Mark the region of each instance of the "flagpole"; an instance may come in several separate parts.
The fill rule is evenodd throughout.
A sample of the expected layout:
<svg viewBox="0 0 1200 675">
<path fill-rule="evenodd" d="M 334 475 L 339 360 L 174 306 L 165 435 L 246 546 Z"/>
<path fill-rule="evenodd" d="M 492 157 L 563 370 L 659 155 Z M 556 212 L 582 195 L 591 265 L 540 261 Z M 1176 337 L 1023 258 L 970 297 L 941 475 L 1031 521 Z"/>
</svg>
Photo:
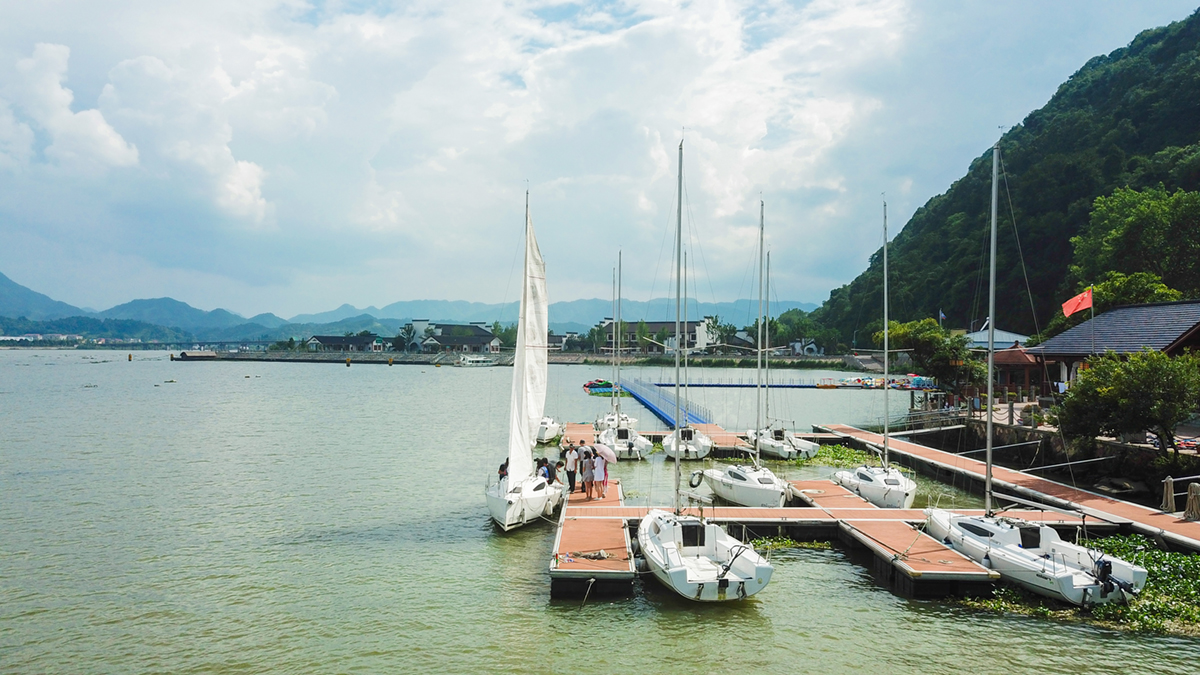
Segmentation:
<svg viewBox="0 0 1200 675">
<path fill-rule="evenodd" d="M 1095 316 L 1094 313 L 1094 286 L 1089 286 L 1090 303 L 1089 301 L 1091 313 L 1091 319 L 1089 322 L 1091 326 L 1091 355 L 1095 355 L 1094 326 L 1095 328 L 1094 320 Z"/>
</svg>

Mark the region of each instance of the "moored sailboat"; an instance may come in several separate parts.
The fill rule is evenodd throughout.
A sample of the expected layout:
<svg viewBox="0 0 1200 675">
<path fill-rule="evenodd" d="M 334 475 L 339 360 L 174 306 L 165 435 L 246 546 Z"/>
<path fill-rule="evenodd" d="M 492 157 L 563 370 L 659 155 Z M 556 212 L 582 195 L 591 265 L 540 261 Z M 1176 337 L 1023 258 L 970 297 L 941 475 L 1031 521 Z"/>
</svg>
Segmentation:
<svg viewBox="0 0 1200 675">
<path fill-rule="evenodd" d="M 714 445 L 713 440 L 701 430 L 690 425 L 690 414 L 685 405 L 681 414 L 678 409 L 675 418 L 675 425 L 679 433 L 666 436 L 662 442 L 664 452 L 669 459 L 702 459 L 708 456 Z M 685 388 L 688 381 L 687 359 L 690 349 L 687 333 L 686 294 L 686 275 L 682 287 L 682 318 L 683 331 L 680 330 L 678 307 L 674 349 L 677 363 L 682 355 L 683 373 L 682 383 Z M 676 368 L 676 389 L 678 394 L 680 384 L 679 369 Z M 681 269 L 686 273 L 686 257 L 682 257 Z"/>
<path fill-rule="evenodd" d="M 943 509 L 926 508 L 926 532 L 979 563 L 1000 573 L 1002 578 L 1037 593 L 1077 605 L 1086 606 L 1115 601 L 1127 601 L 1145 585 L 1148 570 L 1118 558 L 1062 540 L 1054 528 L 1022 520 L 998 516 L 993 510 L 992 455 L 993 445 L 993 413 L 990 402 L 994 401 L 994 333 L 996 270 L 996 231 L 998 191 L 999 143 L 993 146 L 987 377 L 988 406 L 986 423 L 985 468 L 985 516 L 960 515 Z"/>
<path fill-rule="evenodd" d="M 774 568 L 748 544 L 743 543 L 732 537 L 719 526 L 682 513 L 680 481 L 680 456 L 677 452 L 674 458 L 674 512 L 654 508 L 640 521 L 638 535 L 640 549 L 651 571 L 660 582 L 684 598 L 705 602 L 744 599 L 762 590 L 769 583 Z M 679 147 L 679 181 L 676 262 L 676 336 L 680 336 L 682 257 L 682 174 L 683 145 L 682 140 Z M 675 356 L 675 417 L 678 421 L 682 413 L 680 402 L 680 345 L 677 341 Z M 691 430 L 678 424 L 672 434 L 675 439 L 675 447 L 684 447 L 683 431 Z"/>
<path fill-rule="evenodd" d="M 599 432 L 598 442 L 613 449 L 619 459 L 639 459 L 653 451 L 653 444 L 632 427 L 637 421 L 621 411 L 620 364 L 619 358 L 622 348 L 623 329 L 621 311 L 621 256 L 619 252 L 618 266 L 614 279 L 614 315 L 613 356 L 612 411 L 597 421 L 596 427 Z"/>
<path fill-rule="evenodd" d="M 888 273 L 887 206 L 884 201 L 883 210 L 883 316 L 884 368 L 883 387 L 884 427 L 883 431 L 882 466 L 865 465 L 850 471 L 836 471 L 832 480 L 877 506 L 884 508 L 911 508 L 916 496 L 916 483 L 897 468 L 890 465 L 889 456 L 890 419 L 888 405 L 890 389 L 887 385 L 889 373 Z"/>
<path fill-rule="evenodd" d="M 759 313 L 757 326 L 756 413 L 756 428 L 752 432 L 754 452 L 752 465 L 718 466 L 702 471 L 703 480 L 716 495 L 726 501 L 745 506 L 758 507 L 781 507 L 786 503 L 790 491 L 789 485 L 761 463 L 764 436 L 768 436 L 770 429 L 763 429 L 762 418 L 764 410 L 763 363 L 768 347 L 768 341 L 764 339 L 766 320 L 764 316 L 764 259 L 764 204 L 760 201 L 759 276 Z"/>
<path fill-rule="evenodd" d="M 537 244 L 530 215 L 527 194 L 525 239 L 525 259 L 510 404 L 508 454 L 506 474 L 486 488 L 485 495 L 490 514 L 497 526 L 506 531 L 551 514 L 561 501 L 562 488 L 534 474 L 532 451 L 543 416 L 547 384 L 547 369 L 548 299 L 546 291 L 545 266 Z"/>
</svg>

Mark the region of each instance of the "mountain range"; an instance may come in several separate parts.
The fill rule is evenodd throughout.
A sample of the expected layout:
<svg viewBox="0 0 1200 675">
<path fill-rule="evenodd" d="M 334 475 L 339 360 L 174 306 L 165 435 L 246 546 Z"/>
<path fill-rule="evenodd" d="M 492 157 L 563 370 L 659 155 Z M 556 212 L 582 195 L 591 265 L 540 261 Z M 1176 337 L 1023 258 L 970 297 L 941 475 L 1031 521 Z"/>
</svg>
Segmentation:
<svg viewBox="0 0 1200 675">
<path fill-rule="evenodd" d="M 205 311 L 171 298 L 138 299 L 98 312 L 88 311 L 54 299 L 23 286 L 0 274 L 0 317 L 45 322 L 79 317 L 107 323 L 75 322 L 76 330 L 58 330 L 55 325 L 34 329 L 30 323 L 7 322 L 1 325 L 6 331 L 90 333 L 104 325 L 105 337 L 112 337 L 113 328 L 138 326 L 138 335 L 149 335 L 145 326 L 157 326 L 175 330 L 162 335 L 178 336 L 182 333 L 204 340 L 272 340 L 301 339 L 316 334 L 338 334 L 367 330 L 383 335 L 394 335 L 404 323 L 416 318 L 437 322 L 462 323 L 477 321 L 511 323 L 517 319 L 517 302 L 490 304 L 464 301 L 424 300 L 395 302 L 382 308 L 370 307 L 360 309 L 348 304 L 327 312 L 297 315 L 288 320 L 268 312 L 248 318 L 223 309 Z M 611 300 L 590 299 L 552 303 L 549 310 L 552 329 L 558 332 L 584 332 L 612 313 Z M 717 315 L 724 321 L 740 325 L 752 323 L 758 304 L 748 300 L 720 303 L 704 303 L 693 300 L 688 303 L 688 316 Z M 622 312 L 625 321 L 673 319 L 673 301 L 659 299 L 648 301 L 624 301 Z M 816 304 L 785 301 L 772 303 L 772 313 L 776 315 L 790 309 L 813 310 Z"/>
</svg>

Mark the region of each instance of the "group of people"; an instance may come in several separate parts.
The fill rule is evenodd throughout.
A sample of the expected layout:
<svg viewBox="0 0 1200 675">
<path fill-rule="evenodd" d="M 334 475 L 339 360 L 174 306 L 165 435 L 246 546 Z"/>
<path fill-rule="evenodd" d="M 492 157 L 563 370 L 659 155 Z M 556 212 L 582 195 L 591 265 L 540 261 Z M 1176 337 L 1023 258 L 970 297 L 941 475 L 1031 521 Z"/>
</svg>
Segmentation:
<svg viewBox="0 0 1200 675">
<path fill-rule="evenodd" d="M 593 448 L 581 445 L 577 448 L 572 441 L 563 453 L 562 458 L 552 465 L 546 457 L 538 458 L 535 463 L 535 474 L 546 479 L 548 484 L 562 483 L 558 472 L 565 469 L 567 476 L 567 495 L 576 492 L 577 474 L 582 484 L 580 492 L 585 493 L 587 500 L 606 498 L 608 487 L 608 461 Z M 499 466 L 498 475 L 501 480 L 508 477 L 508 462 L 506 461 Z"/>
<path fill-rule="evenodd" d="M 602 499 L 607 495 L 608 483 L 608 461 L 593 448 L 581 445 L 577 448 L 572 441 L 563 454 L 563 458 L 568 479 L 568 494 L 575 492 L 577 473 L 583 486 L 580 491 L 586 494 L 587 500 Z"/>
</svg>

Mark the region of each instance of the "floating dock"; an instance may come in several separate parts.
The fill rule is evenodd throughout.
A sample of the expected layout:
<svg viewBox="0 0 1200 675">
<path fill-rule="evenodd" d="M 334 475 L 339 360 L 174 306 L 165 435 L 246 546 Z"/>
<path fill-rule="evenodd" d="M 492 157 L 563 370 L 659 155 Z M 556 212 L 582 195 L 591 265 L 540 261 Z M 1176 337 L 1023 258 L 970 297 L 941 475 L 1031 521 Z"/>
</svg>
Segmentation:
<svg viewBox="0 0 1200 675">
<path fill-rule="evenodd" d="M 551 597 L 596 597 L 627 594 L 632 591 L 632 582 L 636 575 L 629 530 L 624 517 L 596 511 L 595 506 L 623 506 L 623 496 L 620 481 L 611 480 L 606 498 L 588 501 L 583 493 L 576 492 L 569 495 L 561 510 L 550 568 Z"/>
<path fill-rule="evenodd" d="M 1076 510 L 1089 517 L 1120 526 L 1121 530 L 1144 534 L 1167 548 L 1200 552 L 1200 522 L 1187 521 L 1175 514 L 1090 492 L 1027 473 L 993 465 L 993 483 L 996 490 L 1056 507 Z M 980 484 L 985 480 L 986 464 L 982 461 L 891 437 L 889 441 L 889 452 L 912 466 L 923 469 L 936 476 L 959 476 Z M 816 430 L 836 434 L 848 441 L 871 447 L 879 447 L 883 440 L 881 435 L 845 425 L 826 425 Z"/>
<path fill-rule="evenodd" d="M 916 529 L 926 519 L 922 509 L 880 509 L 829 481 L 793 481 L 792 493 L 810 506 L 775 508 L 716 506 L 686 509 L 687 513 L 724 525 L 729 532 L 745 541 L 762 536 L 789 536 L 800 540 L 837 539 L 855 551 L 867 551 L 874 576 L 905 597 L 935 597 L 984 593 L 1000 576 Z M 652 507 L 625 505 L 617 482 L 606 499 L 587 501 L 578 493 L 571 495 L 560 516 L 550 568 L 552 597 L 588 597 L 632 593 L 632 582 L 638 575 L 632 544 L 639 523 Z M 1084 523 L 1082 518 L 1053 512 L 1020 510 L 1005 512 L 1013 517 L 1042 523 L 1071 534 Z M 1116 524 L 1094 521 L 1088 527 L 1099 532 L 1115 532 Z M 968 515 L 982 514 L 983 510 L 957 510 Z"/>
</svg>

